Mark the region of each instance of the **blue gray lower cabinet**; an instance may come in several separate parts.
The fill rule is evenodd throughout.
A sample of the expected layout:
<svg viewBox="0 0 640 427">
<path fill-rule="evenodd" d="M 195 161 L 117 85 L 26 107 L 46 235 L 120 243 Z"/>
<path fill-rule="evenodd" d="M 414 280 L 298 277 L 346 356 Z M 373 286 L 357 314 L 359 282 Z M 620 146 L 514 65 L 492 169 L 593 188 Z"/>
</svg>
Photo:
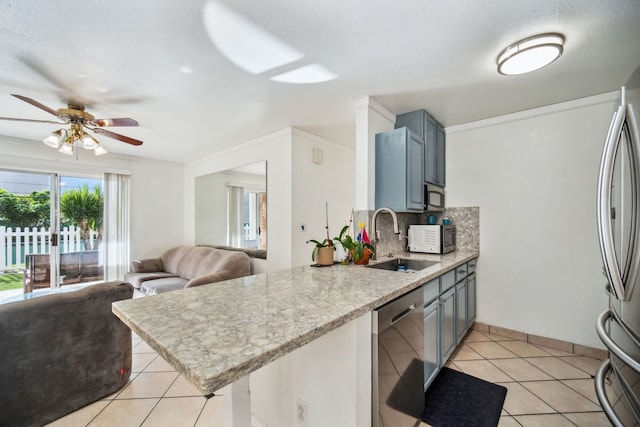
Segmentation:
<svg viewBox="0 0 640 427">
<path fill-rule="evenodd" d="M 476 279 L 475 272 L 476 258 L 424 284 L 424 332 L 425 336 L 424 351 L 424 390 L 428 388 L 437 374 L 469 330 L 475 320 L 476 314 Z"/>
<path fill-rule="evenodd" d="M 436 278 L 423 285 L 425 306 L 424 309 L 424 333 L 425 337 L 424 346 L 424 379 L 425 389 L 433 380 L 439 371 L 442 365 L 442 354 L 440 341 L 442 320 L 441 319 L 440 279 Z"/>
</svg>

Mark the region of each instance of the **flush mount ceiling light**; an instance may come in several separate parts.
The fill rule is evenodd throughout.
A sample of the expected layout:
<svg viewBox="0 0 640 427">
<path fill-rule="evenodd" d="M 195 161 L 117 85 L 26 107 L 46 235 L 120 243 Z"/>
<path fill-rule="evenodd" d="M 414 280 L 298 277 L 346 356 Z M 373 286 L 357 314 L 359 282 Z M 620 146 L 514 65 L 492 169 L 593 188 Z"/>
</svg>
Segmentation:
<svg viewBox="0 0 640 427">
<path fill-rule="evenodd" d="M 527 73 L 541 68 L 553 62 L 562 55 L 563 51 L 564 38 L 561 34 L 555 33 L 548 33 L 530 37 L 519 41 L 509 46 L 500 53 L 497 60 L 499 73 L 505 75 L 515 75 Z"/>
</svg>

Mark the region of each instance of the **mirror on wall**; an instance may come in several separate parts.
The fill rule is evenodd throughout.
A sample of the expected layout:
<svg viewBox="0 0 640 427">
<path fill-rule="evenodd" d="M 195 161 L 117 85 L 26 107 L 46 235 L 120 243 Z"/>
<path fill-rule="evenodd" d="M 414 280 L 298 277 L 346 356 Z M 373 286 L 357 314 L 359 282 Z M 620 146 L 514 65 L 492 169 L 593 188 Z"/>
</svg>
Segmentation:
<svg viewBox="0 0 640 427">
<path fill-rule="evenodd" d="M 195 182 L 195 244 L 202 245 L 227 246 L 241 249 L 263 251 L 266 258 L 267 240 L 267 211 L 266 160 L 244 166 L 196 177 Z"/>
</svg>

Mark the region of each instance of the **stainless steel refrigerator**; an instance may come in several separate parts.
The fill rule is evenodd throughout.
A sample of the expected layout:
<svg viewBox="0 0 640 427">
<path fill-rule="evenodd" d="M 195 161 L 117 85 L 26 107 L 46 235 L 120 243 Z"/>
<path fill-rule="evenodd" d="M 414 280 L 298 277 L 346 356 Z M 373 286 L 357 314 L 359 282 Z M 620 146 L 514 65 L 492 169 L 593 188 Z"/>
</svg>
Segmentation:
<svg viewBox="0 0 640 427">
<path fill-rule="evenodd" d="M 604 148 L 599 173 L 597 195 L 597 211 L 599 242 L 604 265 L 604 273 L 607 278 L 606 290 L 609 296 L 608 308 L 598 318 L 596 325 L 597 333 L 609 351 L 609 357 L 600 367 L 595 378 L 596 393 L 605 413 L 613 425 L 624 427 L 640 426 L 640 283 L 640 200 L 640 66 L 620 92 L 619 102 L 610 126 Z"/>
</svg>

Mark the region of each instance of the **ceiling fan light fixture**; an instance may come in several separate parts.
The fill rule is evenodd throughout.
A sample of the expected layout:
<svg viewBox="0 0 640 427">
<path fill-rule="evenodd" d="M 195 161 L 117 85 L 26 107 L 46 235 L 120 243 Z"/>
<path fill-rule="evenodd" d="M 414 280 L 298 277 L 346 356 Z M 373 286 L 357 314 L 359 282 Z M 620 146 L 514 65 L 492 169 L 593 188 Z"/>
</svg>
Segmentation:
<svg viewBox="0 0 640 427">
<path fill-rule="evenodd" d="M 95 156 L 99 156 L 107 153 L 109 152 L 100 145 L 98 145 L 94 150 Z"/>
<path fill-rule="evenodd" d="M 83 148 L 84 148 L 88 150 L 92 150 L 96 149 L 99 145 L 98 141 L 88 134 L 84 133 L 83 137 L 82 138 Z"/>
<path fill-rule="evenodd" d="M 526 38 L 515 43 L 504 49 L 499 55 L 497 59 L 498 66 L 497 71 L 503 75 L 517 75 L 527 73 L 541 68 L 553 62 L 561 56 L 563 52 L 564 36 L 558 33 L 546 33 Z"/>
<path fill-rule="evenodd" d="M 43 143 L 48 146 L 55 149 L 59 148 L 60 144 L 63 140 L 63 133 L 64 131 L 66 137 L 66 133 L 67 132 L 62 129 L 50 133 L 52 134 L 50 135 L 44 139 L 43 138 Z"/>
<path fill-rule="evenodd" d="M 60 152 L 67 155 L 73 155 L 74 153 L 74 147 L 73 143 L 68 142 L 64 142 L 66 143 L 63 143 L 59 150 L 59 152 Z"/>
</svg>

